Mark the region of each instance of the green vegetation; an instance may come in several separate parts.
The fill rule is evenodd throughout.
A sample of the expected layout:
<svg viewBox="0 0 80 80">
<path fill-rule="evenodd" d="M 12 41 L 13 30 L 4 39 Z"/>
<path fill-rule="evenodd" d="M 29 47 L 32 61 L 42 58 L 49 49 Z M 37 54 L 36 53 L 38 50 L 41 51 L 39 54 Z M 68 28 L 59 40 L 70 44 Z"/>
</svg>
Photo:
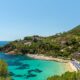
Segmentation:
<svg viewBox="0 0 80 80">
<path fill-rule="evenodd" d="M 80 58 L 80 53 L 79 55 L 80 51 L 80 25 L 71 30 L 67 32 L 57 34 L 53 36 L 46 37 L 36 36 L 38 35 L 27 37 L 26 37 L 22 40 L 17 40 L 10 43 L 5 46 L 6 47 L 1 48 L 2 51 L 13 53 L 20 54 L 18 53 L 23 54 L 31 53 L 34 54 L 42 54 L 46 55 L 50 56 L 48 55 L 55 57 L 59 57 L 66 58 L 70 59 L 75 58 L 79 60 Z"/>
<path fill-rule="evenodd" d="M 11 80 L 11 78 L 10 78 L 8 70 L 7 65 L 3 60 L 0 60 L 0 80 Z"/>
<path fill-rule="evenodd" d="M 51 77 L 50 77 L 46 80 L 80 80 L 80 72 L 76 73 L 77 72 L 66 72 L 66 73 L 60 76 L 56 76 L 58 75 Z"/>
<path fill-rule="evenodd" d="M 0 50 L 1 52 L 2 48 L 0 45 Z"/>
<path fill-rule="evenodd" d="M 74 58 L 80 60 L 80 25 L 71 30 L 67 32 L 57 34 L 53 36 L 46 37 L 36 36 L 38 35 L 26 37 L 22 40 L 16 40 L 12 42 L 11 42 L 5 46 L 4 47 L 0 47 L 0 51 L 4 51 L 9 53 L 22 54 L 32 53 L 33 54 L 43 54 L 48 56 L 59 57 L 63 58 L 70 59 Z M 77 72 L 66 72 L 66 73 L 60 76 L 54 76 L 47 79 L 48 80 L 80 80 L 80 72 L 76 73 Z M 7 73 L 7 67 L 6 67 L 7 65 L 2 61 L 0 61 L 0 65 L 1 64 L 5 67 L 0 66 L 0 73 L 1 71 L 0 76 L 1 74 L 0 78 L 2 78 L 1 80 L 5 80 L 3 78 L 6 78 L 4 77 L 8 75 L 6 75 Z"/>
</svg>

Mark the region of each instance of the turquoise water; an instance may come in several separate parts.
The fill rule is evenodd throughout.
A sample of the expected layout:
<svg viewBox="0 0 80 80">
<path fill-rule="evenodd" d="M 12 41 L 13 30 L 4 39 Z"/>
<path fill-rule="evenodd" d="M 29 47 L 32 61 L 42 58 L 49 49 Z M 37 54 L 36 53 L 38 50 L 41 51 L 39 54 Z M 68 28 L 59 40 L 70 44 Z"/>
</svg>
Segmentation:
<svg viewBox="0 0 80 80">
<path fill-rule="evenodd" d="M 13 80 L 45 80 L 50 76 L 52 76 L 58 74 L 59 75 L 65 72 L 65 68 L 63 64 L 58 62 L 52 61 L 38 60 L 34 59 L 21 55 L 9 55 L 1 53 L 0 54 L 0 59 L 3 59 L 8 63 L 9 67 L 8 67 L 10 74 L 11 75 Z"/>
<path fill-rule="evenodd" d="M 8 64 L 8 69 L 12 78 L 12 80 L 46 80 L 49 76 L 58 75 L 56 74 L 60 75 L 66 71 L 65 68 L 65 66 L 61 63 L 53 61 L 38 60 L 34 59 L 21 55 L 11 55 L 5 54 L 0 52 L 0 59 L 4 59 Z M 8 42 L 4 41 L 0 41 L 0 46 L 4 46 L 4 45 L 8 44 Z"/>
<path fill-rule="evenodd" d="M 49 76 L 58 75 L 56 74 L 60 75 L 66 71 L 65 68 L 65 66 L 61 63 L 53 61 L 38 60 L 34 59 L 21 55 L 11 55 L 5 54 L 0 52 L 0 59 L 4 59 L 8 64 L 8 69 L 12 78 L 12 80 L 46 80 Z M 0 41 L 0 46 L 3 46 L 7 44 L 9 42 L 4 41 Z"/>
</svg>

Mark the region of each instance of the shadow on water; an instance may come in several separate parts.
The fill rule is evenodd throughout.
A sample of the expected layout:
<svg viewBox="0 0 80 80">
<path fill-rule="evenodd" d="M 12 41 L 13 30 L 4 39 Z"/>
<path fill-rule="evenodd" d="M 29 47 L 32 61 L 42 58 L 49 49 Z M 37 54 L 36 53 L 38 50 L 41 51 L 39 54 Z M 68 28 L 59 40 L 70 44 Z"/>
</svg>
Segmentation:
<svg viewBox="0 0 80 80">
<path fill-rule="evenodd" d="M 33 70 L 28 70 L 28 74 L 23 74 L 23 75 L 12 73 L 14 72 L 10 72 L 10 76 L 17 77 L 23 77 L 27 79 L 34 77 L 38 76 L 37 75 L 37 73 L 41 73 L 42 71 L 38 69 L 31 69 Z M 35 72 L 35 73 L 34 74 L 34 72 Z"/>
<path fill-rule="evenodd" d="M 0 59 L 6 59 L 4 60 L 8 63 L 9 67 L 14 67 L 14 66 L 18 67 L 13 70 L 23 70 L 30 69 L 30 65 L 22 62 L 25 60 L 36 60 L 34 59 L 33 59 L 23 55 L 24 56 L 20 55 L 10 55 L 1 53 L 0 55 Z M 11 80 L 16 80 L 13 78 L 17 77 L 21 78 L 19 77 L 23 78 L 27 79 L 26 80 L 30 78 L 38 76 L 37 75 L 37 73 L 41 73 L 42 71 L 42 70 L 35 68 L 37 69 L 34 69 L 28 70 L 26 74 L 17 74 L 12 71 L 10 71 L 9 75 L 10 73 L 10 77 L 11 75 L 13 79 Z"/>
<path fill-rule="evenodd" d="M 21 69 L 19 70 L 24 69 L 29 69 L 30 65 L 29 67 L 29 64 L 24 64 L 19 67 L 15 69 Z"/>
<path fill-rule="evenodd" d="M 32 77 L 36 77 L 38 75 L 34 74 L 28 74 L 26 77 L 27 79 Z"/>
<path fill-rule="evenodd" d="M 32 69 L 34 70 L 30 70 L 29 69 L 28 74 L 35 72 L 36 73 L 41 73 L 42 71 L 38 69 Z"/>
<path fill-rule="evenodd" d="M 11 66 L 18 66 L 23 65 L 23 63 L 18 61 L 15 61 L 11 62 L 13 61 L 8 61 L 8 65 Z"/>
<path fill-rule="evenodd" d="M 24 55 L 12 55 L 4 53 L 1 53 L 0 51 L 0 58 L 10 60 L 14 59 L 15 60 L 32 60 L 32 58 L 30 58 Z"/>
</svg>

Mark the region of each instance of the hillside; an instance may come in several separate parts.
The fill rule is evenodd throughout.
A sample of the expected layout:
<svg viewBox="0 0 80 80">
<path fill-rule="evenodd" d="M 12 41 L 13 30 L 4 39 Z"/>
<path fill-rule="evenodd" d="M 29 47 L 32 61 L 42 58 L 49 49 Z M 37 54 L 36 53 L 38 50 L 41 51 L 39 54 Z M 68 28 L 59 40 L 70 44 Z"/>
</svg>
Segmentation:
<svg viewBox="0 0 80 80">
<path fill-rule="evenodd" d="M 77 72 L 67 72 L 63 74 L 64 75 L 58 76 L 59 75 L 53 76 L 48 78 L 47 80 L 80 80 L 80 72 L 75 73 Z"/>
<path fill-rule="evenodd" d="M 54 57 L 63 57 L 71 59 L 73 58 L 80 59 L 80 25 L 71 30 L 67 32 L 61 33 L 51 36 L 47 37 L 43 37 L 35 35 L 36 36 L 30 36 L 26 37 L 22 40 L 16 40 L 12 42 L 11 42 L 2 48 L 0 50 L 3 51 L 13 54 L 25 54 L 29 53 L 36 54 L 42 54 L 50 56 L 48 55 L 50 55 Z"/>
</svg>

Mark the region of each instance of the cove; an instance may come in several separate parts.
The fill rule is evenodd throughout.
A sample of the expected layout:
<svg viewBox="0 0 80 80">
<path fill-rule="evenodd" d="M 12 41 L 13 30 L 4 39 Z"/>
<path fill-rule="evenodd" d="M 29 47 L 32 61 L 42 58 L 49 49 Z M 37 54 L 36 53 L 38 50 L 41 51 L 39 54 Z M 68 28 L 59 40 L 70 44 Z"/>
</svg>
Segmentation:
<svg viewBox="0 0 80 80">
<path fill-rule="evenodd" d="M 7 62 L 9 71 L 12 78 L 12 80 L 47 80 L 48 77 L 55 75 L 60 75 L 66 71 L 65 69 L 65 65 L 64 67 L 63 63 L 58 62 L 54 61 L 51 61 L 39 60 L 27 57 L 28 56 L 20 55 L 10 55 L 0 52 L 0 59 L 3 59 Z"/>
</svg>

